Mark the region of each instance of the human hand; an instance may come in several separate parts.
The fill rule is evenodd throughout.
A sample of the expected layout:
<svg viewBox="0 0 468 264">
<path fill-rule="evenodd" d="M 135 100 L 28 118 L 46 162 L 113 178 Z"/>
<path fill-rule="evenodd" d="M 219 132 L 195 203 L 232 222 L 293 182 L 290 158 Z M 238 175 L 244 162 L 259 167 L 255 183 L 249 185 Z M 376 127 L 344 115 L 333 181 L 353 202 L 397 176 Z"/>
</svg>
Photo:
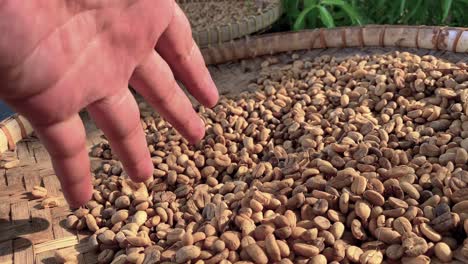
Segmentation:
<svg viewBox="0 0 468 264">
<path fill-rule="evenodd" d="M 153 167 L 140 123 L 138 107 L 128 88 L 128 82 L 167 120 L 185 137 L 191 142 L 199 141 L 204 135 L 204 124 L 192 107 L 190 101 L 175 81 L 174 76 L 181 81 L 198 101 L 209 107 L 215 106 L 218 94 L 198 48 L 193 41 L 189 24 L 184 14 L 173 0 L 66 0 L 30 1 L 0 0 L 0 82 L 0 97 L 15 110 L 27 118 L 50 154 L 53 166 L 62 186 L 65 196 L 72 207 L 80 206 L 90 199 L 92 192 L 90 170 L 84 126 L 78 114 L 81 109 L 86 108 L 92 118 L 107 136 L 114 151 L 121 160 L 128 175 L 135 181 L 143 181 L 152 175 Z"/>
</svg>

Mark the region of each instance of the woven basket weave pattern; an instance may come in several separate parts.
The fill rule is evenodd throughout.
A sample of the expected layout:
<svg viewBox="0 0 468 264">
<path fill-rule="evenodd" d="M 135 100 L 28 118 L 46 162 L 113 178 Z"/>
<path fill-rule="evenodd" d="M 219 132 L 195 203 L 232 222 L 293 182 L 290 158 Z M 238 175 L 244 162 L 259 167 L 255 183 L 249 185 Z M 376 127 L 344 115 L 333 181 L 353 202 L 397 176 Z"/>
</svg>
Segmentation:
<svg viewBox="0 0 468 264">
<path fill-rule="evenodd" d="M 268 27 L 278 20 L 282 13 L 282 9 L 281 0 L 270 0 L 268 5 L 260 14 L 253 16 L 246 16 L 241 20 L 222 25 L 208 26 L 203 30 L 197 31 L 193 31 L 193 38 L 200 47 L 205 47 L 214 44 L 218 44 L 243 37 L 262 30 Z M 198 3 L 208 2 L 207 0 L 179 0 L 178 2 L 182 5 L 185 3 L 189 3 L 200 2 Z"/>
</svg>

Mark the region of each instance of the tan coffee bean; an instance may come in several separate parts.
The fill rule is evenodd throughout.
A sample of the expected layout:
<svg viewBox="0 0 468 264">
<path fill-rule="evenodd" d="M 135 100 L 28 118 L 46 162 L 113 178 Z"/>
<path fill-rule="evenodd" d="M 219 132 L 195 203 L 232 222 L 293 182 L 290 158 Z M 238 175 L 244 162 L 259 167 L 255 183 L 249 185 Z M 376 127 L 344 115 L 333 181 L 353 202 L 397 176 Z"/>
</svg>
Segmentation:
<svg viewBox="0 0 468 264">
<path fill-rule="evenodd" d="M 90 214 L 91 213 L 95 218 L 99 217 L 102 217 L 103 209 L 104 211 L 104 206 L 100 205 L 99 205 L 95 207 L 91 210 Z"/>
<path fill-rule="evenodd" d="M 190 246 L 185 246 L 176 251 L 175 255 L 175 259 L 177 263 L 184 263 L 191 260 L 195 259 L 199 257 L 201 252 L 200 248 L 197 247 L 192 245 L 188 245 Z"/>
<path fill-rule="evenodd" d="M 80 218 L 76 224 L 76 228 L 74 229 L 79 230 L 83 230 L 86 226 L 86 220 L 83 216 L 83 218 Z"/>
<path fill-rule="evenodd" d="M 140 232 L 135 236 L 127 237 L 127 241 L 130 245 L 134 246 L 139 247 L 149 246 L 151 243 L 151 241 L 146 232 Z"/>
<path fill-rule="evenodd" d="M 415 172 L 416 171 L 412 168 L 405 165 L 399 165 L 401 166 L 396 166 L 387 171 L 387 175 L 392 178 L 399 178 L 409 174 L 414 174 Z"/>
<path fill-rule="evenodd" d="M 31 192 L 32 196 L 36 199 L 46 198 L 44 197 L 46 197 L 48 193 L 46 188 L 39 186 L 34 186 L 32 191 Z"/>
<path fill-rule="evenodd" d="M 411 234 L 409 235 L 404 235 L 405 238 L 403 240 L 402 247 L 404 251 L 405 254 L 410 257 L 416 257 L 424 254 L 428 251 L 429 247 L 425 239 L 416 235 L 417 234 Z"/>
<path fill-rule="evenodd" d="M 390 228 L 386 227 L 380 227 L 375 230 L 375 235 L 378 240 L 383 242 L 387 244 L 392 244 L 399 243 L 400 241 L 401 235 L 397 232 Z"/>
<path fill-rule="evenodd" d="M 290 226 L 289 219 L 282 215 L 279 215 L 275 217 L 274 221 L 275 227 L 279 228 L 284 227 Z"/>
<path fill-rule="evenodd" d="M 348 212 L 349 204 L 349 194 L 347 193 L 343 193 L 340 197 L 339 202 L 339 206 L 341 213 L 346 214 Z"/>
<path fill-rule="evenodd" d="M 329 231 L 332 233 L 335 238 L 335 239 L 339 239 L 343 236 L 345 229 L 345 227 L 343 223 L 341 222 L 335 222 L 331 227 Z"/>
<path fill-rule="evenodd" d="M 350 100 L 348 95 L 345 94 L 341 96 L 340 101 L 341 106 L 344 107 L 348 106 Z"/>
<path fill-rule="evenodd" d="M 56 250 L 54 256 L 55 256 L 55 260 L 60 263 L 64 263 L 77 262 L 77 255 L 72 252 L 67 252 L 64 250 Z"/>
<path fill-rule="evenodd" d="M 346 257 L 347 257 L 349 261 L 356 263 L 360 261 L 360 258 L 363 253 L 364 253 L 363 250 L 358 247 L 354 246 L 349 246 L 346 250 Z"/>
<path fill-rule="evenodd" d="M 194 240 L 193 236 L 191 232 L 186 232 L 183 236 L 181 242 L 182 240 L 182 244 L 185 246 L 193 245 L 194 244 Z"/>
<path fill-rule="evenodd" d="M 301 239 L 305 241 L 315 241 L 313 240 L 317 239 L 318 235 L 319 232 L 317 228 L 313 228 L 306 230 L 307 231 L 301 233 L 300 238 Z"/>
<path fill-rule="evenodd" d="M 293 245 L 293 249 L 295 253 L 305 257 L 311 257 L 315 256 L 319 254 L 319 249 L 316 247 L 315 246 L 302 243 L 294 243 Z"/>
<path fill-rule="evenodd" d="M 467 212 L 468 210 L 468 200 L 464 201 L 459 202 L 452 207 L 452 212 L 457 213 Z"/>
<path fill-rule="evenodd" d="M 265 253 L 256 243 L 251 243 L 253 244 L 248 245 L 245 249 L 249 257 L 256 263 L 260 264 L 264 264 L 268 263 L 268 258 Z"/>
<path fill-rule="evenodd" d="M 324 255 L 321 254 L 311 257 L 307 263 L 310 264 L 324 264 L 328 263 L 326 257 Z"/>
<path fill-rule="evenodd" d="M 167 222 L 169 217 L 165 209 L 161 207 L 157 207 L 156 209 L 156 213 L 160 218 L 161 222 L 165 223 L 166 222 Z"/>
<path fill-rule="evenodd" d="M 460 218 L 459 214 L 447 212 L 443 214 L 433 219 L 432 218 L 431 225 L 433 226 L 434 230 L 439 232 L 443 232 L 454 229 L 454 228 L 458 226 L 460 221 Z"/>
<path fill-rule="evenodd" d="M 354 219 L 351 224 L 351 231 L 354 237 L 355 238 L 359 240 L 366 240 L 367 238 L 367 236 L 364 230 L 360 221 L 356 219 Z"/>
<path fill-rule="evenodd" d="M 289 227 L 283 227 L 283 228 L 276 229 L 274 233 L 276 237 L 278 237 L 280 239 L 285 239 L 289 238 L 292 234 L 292 229 Z M 294 234 L 294 238 L 295 237 L 299 236 L 299 234 Z"/>
<path fill-rule="evenodd" d="M 118 210 L 113 216 L 112 214 L 111 220 L 112 224 L 117 224 L 115 223 L 121 222 L 125 220 L 129 217 L 129 213 L 128 210 Z"/>
<path fill-rule="evenodd" d="M 230 231 L 223 233 L 220 238 L 225 242 L 227 248 L 228 248 L 231 250 L 236 250 L 238 249 L 240 245 L 240 241 L 239 236 L 237 233 Z"/>
<path fill-rule="evenodd" d="M 1 163 L 2 167 L 2 168 L 7 169 L 11 169 L 16 167 L 20 165 L 21 163 L 19 159 L 5 160 L 5 158 L 4 158 Z"/>
<path fill-rule="evenodd" d="M 394 220 L 392 224 L 395 231 L 396 231 L 402 236 L 403 236 L 412 232 L 412 225 L 408 219 L 404 217 L 398 217 L 398 218 Z"/>
<path fill-rule="evenodd" d="M 394 208 L 401 208 L 406 209 L 408 208 L 408 204 L 404 201 L 400 199 L 393 197 L 389 197 L 387 201 L 390 206 Z"/>
<path fill-rule="evenodd" d="M 132 222 L 137 224 L 139 226 L 143 225 L 147 220 L 148 216 L 146 212 L 144 211 L 137 211 L 132 217 Z"/>
<path fill-rule="evenodd" d="M 90 214 L 88 214 L 85 216 L 86 222 L 86 224 L 89 230 L 95 232 L 99 229 L 99 227 L 96 222 L 96 220 L 94 216 Z"/>
<path fill-rule="evenodd" d="M 322 230 L 327 230 L 331 227 L 331 223 L 330 222 L 327 218 L 320 216 L 316 216 L 312 221 L 313 225 Z"/>
<path fill-rule="evenodd" d="M 217 239 L 213 244 L 211 248 L 213 252 L 218 253 L 222 252 L 226 247 L 225 242 L 219 239 Z"/>
<path fill-rule="evenodd" d="M 265 242 L 265 246 L 266 252 L 270 261 L 280 261 L 281 259 L 281 254 L 280 249 L 273 234 L 270 234 L 266 237 Z"/>
<path fill-rule="evenodd" d="M 435 244 L 434 248 L 434 252 L 437 257 L 438 258 L 444 262 L 449 262 L 452 260 L 453 256 L 452 250 L 450 248 L 447 244 L 443 242 L 438 242 L 440 243 Z"/>
<path fill-rule="evenodd" d="M 406 193 L 412 198 L 418 200 L 420 197 L 419 191 L 411 184 L 407 182 L 401 182 L 400 185 L 401 189 Z"/>
<path fill-rule="evenodd" d="M 131 263 L 142 263 L 145 257 L 145 255 L 141 253 L 137 252 L 127 253 L 127 261 Z"/>
<path fill-rule="evenodd" d="M 431 227 L 427 224 L 426 223 L 422 223 L 419 227 L 420 230 L 423 235 L 429 239 L 434 242 L 437 242 L 441 240 L 442 238 L 442 236 L 438 233 Z"/>
<path fill-rule="evenodd" d="M 117 209 L 124 209 L 129 207 L 130 205 L 130 198 L 127 196 L 119 196 L 115 201 L 115 205 Z"/>
<path fill-rule="evenodd" d="M 382 212 L 382 214 L 388 217 L 395 218 L 402 216 L 405 214 L 405 209 L 401 208 L 395 208 L 397 209 L 393 209 L 385 210 Z"/>
<path fill-rule="evenodd" d="M 386 257 L 392 260 L 396 260 L 401 259 L 401 257 L 405 254 L 404 249 L 401 245 L 397 244 L 393 244 L 388 247 L 387 248 L 385 252 Z"/>
<path fill-rule="evenodd" d="M 345 218 L 343 214 L 339 213 L 339 212 L 332 209 L 329 209 L 327 212 L 327 217 L 330 221 L 335 222 L 345 222 Z"/>
<path fill-rule="evenodd" d="M 412 257 L 404 257 L 401 259 L 402 263 L 419 264 L 428 264 L 432 262 L 428 256 L 420 255 L 422 256 Z"/>
<path fill-rule="evenodd" d="M 271 225 L 270 225 L 263 224 L 256 227 L 253 233 L 253 236 L 258 240 L 265 240 L 265 239 L 268 234 L 272 234 L 275 231 L 273 226 Z"/>
<path fill-rule="evenodd" d="M 468 235 L 468 218 L 464 220 L 464 225 L 463 225 L 465 233 Z"/>
<path fill-rule="evenodd" d="M 280 250 L 280 253 L 282 258 L 289 257 L 290 253 L 290 249 L 288 245 L 285 241 L 281 240 L 276 240 L 277 243 Z"/>
<path fill-rule="evenodd" d="M 112 264 L 123 264 L 127 263 L 127 255 L 123 254 L 119 255 L 116 254 L 116 255 L 111 263 Z"/>
<path fill-rule="evenodd" d="M 43 200 L 42 200 L 41 204 L 42 208 L 52 208 L 60 206 L 60 202 L 58 198 L 56 197 L 48 197 Z"/>
<path fill-rule="evenodd" d="M 287 210 L 284 214 L 288 220 L 290 228 L 291 227 L 295 227 L 297 222 L 297 218 L 294 212 L 290 210 Z"/>
<path fill-rule="evenodd" d="M 221 136 L 223 133 L 223 129 L 221 125 L 216 123 L 217 124 L 214 124 L 212 128 L 215 135 Z"/>
<path fill-rule="evenodd" d="M 363 195 L 364 198 L 372 204 L 378 206 L 383 206 L 385 202 L 384 197 L 379 193 L 374 190 L 366 190 Z"/>
<path fill-rule="evenodd" d="M 104 250 L 100 252 L 97 258 L 97 262 L 100 264 L 107 264 L 111 263 L 114 258 L 114 251 L 110 249 L 104 249 Z"/>
<path fill-rule="evenodd" d="M 368 217 L 369 218 L 371 211 L 369 204 L 368 204 L 362 200 L 358 200 L 355 205 L 355 211 L 356 215 L 364 221 L 367 221 Z"/>
<path fill-rule="evenodd" d="M 359 175 L 355 177 L 354 176 L 354 180 L 351 186 L 351 190 L 354 194 L 361 195 L 363 194 L 366 189 L 367 185 L 367 179 L 364 177 Z"/>
<path fill-rule="evenodd" d="M 89 210 L 85 208 L 82 208 L 82 207 L 78 209 L 73 212 L 77 217 L 81 219 L 82 218 L 87 214 L 89 213 Z"/>
<path fill-rule="evenodd" d="M 97 237 L 99 241 L 105 245 L 113 245 L 115 242 L 115 233 L 109 230 L 105 230 L 105 231 L 98 235 Z"/>
<path fill-rule="evenodd" d="M 73 215 L 69 215 L 66 220 L 66 227 L 70 229 L 76 229 L 79 219 L 77 216 Z"/>
<path fill-rule="evenodd" d="M 335 260 L 340 261 L 344 259 L 346 255 L 346 250 L 347 244 L 342 240 L 337 240 L 333 245 L 334 252 L 334 256 Z"/>
<path fill-rule="evenodd" d="M 378 264 L 382 263 L 383 259 L 383 256 L 381 252 L 376 250 L 368 250 L 361 254 L 360 259 L 360 263 L 365 264 Z"/>
</svg>

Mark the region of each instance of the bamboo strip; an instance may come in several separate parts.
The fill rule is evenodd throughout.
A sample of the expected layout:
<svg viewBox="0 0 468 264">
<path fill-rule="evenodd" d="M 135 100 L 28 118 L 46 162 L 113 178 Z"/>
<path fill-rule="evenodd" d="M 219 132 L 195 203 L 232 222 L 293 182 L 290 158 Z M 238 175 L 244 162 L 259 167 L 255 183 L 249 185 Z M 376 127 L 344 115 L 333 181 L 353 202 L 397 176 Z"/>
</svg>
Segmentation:
<svg viewBox="0 0 468 264">
<path fill-rule="evenodd" d="M 38 254 L 43 252 L 65 248 L 75 246 L 79 244 L 78 238 L 75 236 L 69 236 L 67 237 L 61 238 L 49 241 L 34 245 L 34 250 L 35 254 Z"/>
</svg>

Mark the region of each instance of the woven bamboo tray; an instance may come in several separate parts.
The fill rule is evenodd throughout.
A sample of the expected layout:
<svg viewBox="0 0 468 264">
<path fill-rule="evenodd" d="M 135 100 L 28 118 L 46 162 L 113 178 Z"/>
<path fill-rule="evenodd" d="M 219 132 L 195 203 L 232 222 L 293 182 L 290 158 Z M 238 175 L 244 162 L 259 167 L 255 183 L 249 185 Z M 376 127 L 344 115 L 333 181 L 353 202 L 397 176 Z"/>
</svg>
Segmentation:
<svg viewBox="0 0 468 264">
<path fill-rule="evenodd" d="M 299 32 L 266 35 L 207 48 L 202 51 L 207 63 L 216 64 L 209 67 L 221 94 L 227 95 L 246 90 L 249 82 L 258 75 L 263 55 L 276 57 L 285 64 L 291 60 L 291 51 L 310 58 L 327 54 L 340 58 L 360 54 L 378 54 L 396 50 L 405 50 L 422 56 L 428 54 L 454 62 L 468 62 L 468 28 L 412 27 L 388 26 L 368 26 L 341 28 L 327 30 L 321 29 Z M 24 138 L 32 132 L 30 125 L 24 118 L 16 116 L 2 122 L 0 133 L 0 149 L 3 159 L 10 161 L 17 161 L 14 167 L 0 169 L 0 263 L 54 263 L 53 255 L 55 250 L 64 249 L 71 253 L 80 252 L 80 263 L 96 263 L 96 252 L 87 242 L 88 232 L 77 233 L 63 228 L 63 221 L 70 211 L 64 200 L 59 207 L 48 209 L 40 209 L 38 200 L 32 200 L 28 193 L 33 186 L 41 184 L 47 188 L 51 194 L 63 197 L 58 180 L 54 174 L 47 152 L 37 139 L 30 137 Z M 101 141 L 102 135 L 87 115 L 83 114 L 89 147 Z M 99 165 L 100 160 L 92 159 L 92 168 Z M 468 263 L 466 259 L 460 263 Z"/>
<path fill-rule="evenodd" d="M 194 39 L 200 47 L 205 47 L 213 44 L 217 44 L 246 36 L 266 29 L 279 19 L 282 13 L 282 9 L 281 0 L 247 0 L 177 0 L 179 4 L 184 11 L 189 11 L 188 17 L 193 27 L 192 32 Z M 221 16 L 220 12 L 224 12 L 228 14 L 235 12 L 239 13 L 236 17 L 225 21 L 219 21 L 214 19 L 215 16 Z M 205 20 L 198 24 L 194 25 L 195 21 L 194 16 L 201 17 Z M 250 4 L 248 9 L 243 10 L 239 10 L 239 6 Z M 261 2 L 262 6 L 258 7 L 257 4 Z M 209 9 L 210 5 L 217 8 Z M 257 8 L 261 9 L 256 12 Z M 193 10 L 192 14 L 189 10 Z M 206 10 L 201 9 L 205 7 Z"/>
</svg>

